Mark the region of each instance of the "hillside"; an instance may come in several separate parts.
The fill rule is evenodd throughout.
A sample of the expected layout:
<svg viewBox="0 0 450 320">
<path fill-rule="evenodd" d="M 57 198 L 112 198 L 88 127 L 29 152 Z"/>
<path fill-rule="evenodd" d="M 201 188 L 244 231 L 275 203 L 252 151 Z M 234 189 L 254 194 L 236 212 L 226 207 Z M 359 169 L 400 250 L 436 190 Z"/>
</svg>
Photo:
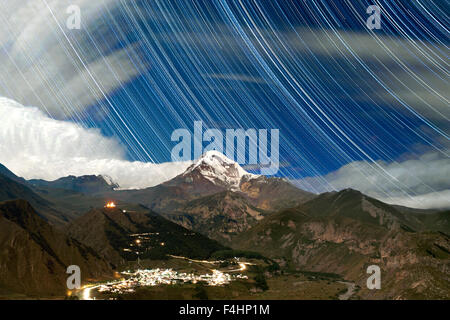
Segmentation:
<svg viewBox="0 0 450 320">
<path fill-rule="evenodd" d="M 27 182 L 26 180 L 20 177 L 19 177 L 11 171 L 6 167 L 4 165 L 0 164 L 0 175 L 6 176 L 8 178 L 14 181 L 19 183 L 26 184 Z"/>
<path fill-rule="evenodd" d="M 244 177 L 240 183 L 240 192 L 246 195 L 246 196 L 253 205 L 264 210 L 279 210 L 297 206 L 316 197 L 314 194 L 307 192 L 296 187 L 287 180 L 283 178 L 259 176 L 255 178 Z"/>
<path fill-rule="evenodd" d="M 67 233 L 72 237 L 93 248 L 108 260 L 117 266 L 121 265 L 128 261 L 136 261 L 138 256 L 142 259 L 164 259 L 167 254 L 178 255 L 193 258 L 207 258 L 214 252 L 225 248 L 215 241 L 211 240 L 200 234 L 186 229 L 174 223 L 169 221 L 143 207 L 138 211 L 126 211 L 119 209 L 105 209 L 94 209 L 69 224 L 66 228 Z"/>
<path fill-rule="evenodd" d="M 54 208 L 53 203 L 39 195 L 26 185 L 15 181 L 1 174 L 0 175 L 0 201 L 14 200 L 21 199 L 27 200 L 36 210 L 41 217 L 46 220 L 50 223 L 54 225 L 60 226 L 66 223 L 68 219 L 65 215 L 58 210 Z"/>
<path fill-rule="evenodd" d="M 352 190 L 323 195 L 321 200 L 315 199 L 296 208 L 282 211 L 263 220 L 249 230 L 237 236 L 233 241 L 233 248 L 248 250 L 255 250 L 279 261 L 281 265 L 291 269 L 328 273 L 336 273 L 348 280 L 356 282 L 361 288 L 359 296 L 365 298 L 387 299 L 420 298 L 450 298 L 449 268 L 450 264 L 450 238 L 446 234 L 428 231 L 414 231 L 410 226 L 416 223 L 415 219 L 406 218 L 389 206 Z M 382 270 L 382 289 L 371 291 L 366 288 L 366 268 L 372 264 L 379 265 Z"/>
<path fill-rule="evenodd" d="M 162 214 L 167 218 L 188 228 L 199 232 L 223 243 L 229 243 L 232 237 L 247 230 L 258 221 L 261 220 L 269 213 L 252 205 L 244 195 L 229 191 L 224 191 L 213 195 L 207 196 L 190 201 L 170 214 Z"/>
<path fill-rule="evenodd" d="M 30 204 L 23 200 L 0 202 L 0 294 L 18 294 L 46 296 L 56 295 L 64 296 L 67 290 L 66 283 L 67 277 L 66 270 L 69 265 L 78 265 L 81 270 L 82 282 L 112 276 L 111 266 L 90 248 L 56 230 L 40 217 Z"/>
</svg>

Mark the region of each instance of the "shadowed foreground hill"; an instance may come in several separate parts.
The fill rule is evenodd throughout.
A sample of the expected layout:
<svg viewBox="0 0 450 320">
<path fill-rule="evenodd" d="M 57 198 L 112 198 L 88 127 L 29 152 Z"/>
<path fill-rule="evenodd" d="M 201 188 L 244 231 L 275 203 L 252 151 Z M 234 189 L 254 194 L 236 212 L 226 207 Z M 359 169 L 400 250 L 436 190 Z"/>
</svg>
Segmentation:
<svg viewBox="0 0 450 320">
<path fill-rule="evenodd" d="M 285 210 L 264 219 L 248 231 L 241 234 L 234 239 L 233 247 L 246 250 L 255 250 L 279 261 L 283 265 L 294 269 L 339 274 L 348 280 L 356 282 L 362 289 L 357 294 L 363 298 L 386 299 L 450 299 L 450 238 L 446 233 L 421 230 L 427 227 L 422 225 L 420 221 L 402 214 L 390 206 L 352 190 L 345 190 L 340 192 L 324 194 L 296 208 Z M 380 266 L 382 273 L 382 290 L 368 290 L 366 286 L 367 274 L 367 267 L 373 264 Z"/>
<path fill-rule="evenodd" d="M 63 296 L 67 292 L 66 281 L 68 276 L 66 272 L 68 265 L 78 265 L 81 269 L 82 281 L 112 276 L 112 270 L 109 264 L 91 249 L 57 231 L 39 216 L 29 203 L 23 200 L 0 202 L 0 292 L 5 293 L 16 293 L 28 295 L 38 295 L 42 297 L 54 295 Z"/>
<path fill-rule="evenodd" d="M 170 221 L 142 207 L 140 211 L 124 211 L 120 209 L 94 209 L 77 219 L 67 226 L 67 233 L 72 237 L 93 248 L 109 261 L 117 266 L 129 261 L 136 261 L 138 256 L 142 259 L 164 259 L 167 254 L 180 255 L 192 258 L 207 258 L 214 252 L 226 248 L 217 242 Z"/>
</svg>

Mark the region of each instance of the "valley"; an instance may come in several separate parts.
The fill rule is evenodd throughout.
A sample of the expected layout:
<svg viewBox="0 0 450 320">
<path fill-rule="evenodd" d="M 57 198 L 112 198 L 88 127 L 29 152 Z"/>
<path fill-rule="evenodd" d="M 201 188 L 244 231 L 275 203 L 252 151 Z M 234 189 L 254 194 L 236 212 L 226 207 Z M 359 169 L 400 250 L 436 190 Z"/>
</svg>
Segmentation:
<svg viewBox="0 0 450 320">
<path fill-rule="evenodd" d="M 120 273 L 120 279 L 108 282 L 87 284 L 79 292 L 70 292 L 70 297 L 83 300 L 102 299 L 145 299 L 211 299 L 215 300 L 228 299 L 244 299 L 248 300 L 273 299 L 293 300 L 302 299 L 339 299 L 347 293 L 346 299 L 353 296 L 353 290 L 348 290 L 348 284 L 326 275 L 297 272 L 285 274 L 274 272 L 265 271 L 265 288 L 258 277 L 261 277 L 260 268 L 267 270 L 268 264 L 261 260 L 255 259 L 236 258 L 218 261 L 214 260 L 193 260 L 188 258 L 172 256 L 170 259 L 162 261 L 141 261 L 139 269 L 132 271 L 127 270 Z"/>
</svg>

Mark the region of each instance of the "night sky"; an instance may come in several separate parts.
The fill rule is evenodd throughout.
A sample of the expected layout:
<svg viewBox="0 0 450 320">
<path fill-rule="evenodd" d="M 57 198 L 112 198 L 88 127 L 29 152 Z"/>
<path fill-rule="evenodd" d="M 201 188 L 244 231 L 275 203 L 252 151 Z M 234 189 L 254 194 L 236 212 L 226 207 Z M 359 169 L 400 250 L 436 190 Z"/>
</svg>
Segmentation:
<svg viewBox="0 0 450 320">
<path fill-rule="evenodd" d="M 62 1 L 65 5 L 43 0 L 30 1 L 39 4 L 25 9 L 10 0 L 0 6 L 0 42 L 0 94 L 25 106 L 35 106 L 56 120 L 74 122 L 88 128 L 98 128 L 102 135 L 116 139 L 124 146 L 126 160 L 157 163 L 171 161 L 170 152 L 175 144 L 169 139 L 176 128 L 193 129 L 194 121 L 202 120 L 205 128 L 280 129 L 280 169 L 277 175 L 286 177 L 302 188 L 317 192 L 353 187 L 383 199 L 410 197 L 441 194 L 439 200 L 446 199 L 450 189 L 449 126 L 449 1 L 341 1 L 291 0 L 269 1 L 244 0 L 150 1 Z M 69 30 L 65 28 L 66 6 L 78 2 L 81 9 L 81 30 Z M 377 4 L 381 9 L 381 29 L 368 30 L 366 8 Z"/>
</svg>

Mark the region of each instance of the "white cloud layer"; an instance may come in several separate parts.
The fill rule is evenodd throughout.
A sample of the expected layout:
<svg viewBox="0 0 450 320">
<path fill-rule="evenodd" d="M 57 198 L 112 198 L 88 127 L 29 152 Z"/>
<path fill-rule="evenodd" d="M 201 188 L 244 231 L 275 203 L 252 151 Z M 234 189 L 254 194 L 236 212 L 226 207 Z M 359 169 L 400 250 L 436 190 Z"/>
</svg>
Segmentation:
<svg viewBox="0 0 450 320">
<path fill-rule="evenodd" d="M 390 204 L 396 204 L 404 206 L 413 208 L 426 209 L 432 208 L 439 209 L 444 209 L 450 208 L 450 190 L 442 190 L 444 191 L 433 192 L 421 195 L 414 196 L 408 197 L 394 197 L 385 199 L 381 198 L 380 200 Z"/>
<path fill-rule="evenodd" d="M 320 177 L 311 177 L 294 181 L 295 185 L 317 192 L 322 192 L 352 188 L 387 203 L 401 205 L 416 208 L 450 208 L 450 158 L 438 152 L 427 152 L 418 158 L 389 163 L 382 161 L 372 164 L 365 161 L 356 161 L 348 164 L 335 171 Z"/>
<path fill-rule="evenodd" d="M 132 162 L 125 160 L 125 150 L 116 139 L 103 136 L 98 129 L 91 129 L 83 128 L 71 122 L 57 120 L 50 118 L 38 108 L 30 107 L 25 107 L 16 102 L 9 99 L 0 97 L 0 162 L 16 174 L 27 179 L 39 179 L 52 180 L 69 175 L 77 176 L 94 174 L 108 175 L 123 188 L 128 189 L 149 187 L 157 185 L 174 177 L 184 171 L 193 162 L 166 163 L 158 164 L 138 162 Z"/>
</svg>

